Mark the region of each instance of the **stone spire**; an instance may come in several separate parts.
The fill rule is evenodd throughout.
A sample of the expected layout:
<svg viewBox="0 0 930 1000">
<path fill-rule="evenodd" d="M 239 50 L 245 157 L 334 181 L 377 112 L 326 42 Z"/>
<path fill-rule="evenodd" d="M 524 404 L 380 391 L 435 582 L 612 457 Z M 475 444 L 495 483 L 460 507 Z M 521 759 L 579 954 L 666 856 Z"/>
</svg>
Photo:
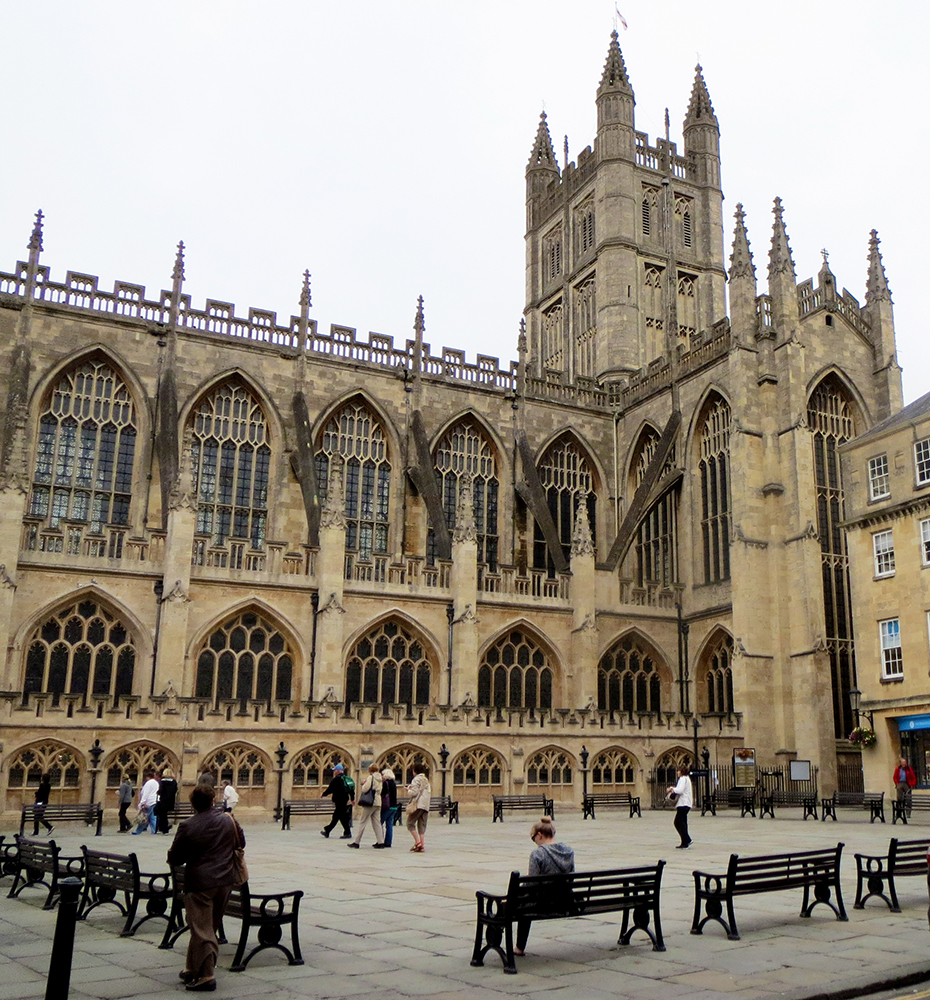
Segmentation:
<svg viewBox="0 0 930 1000">
<path fill-rule="evenodd" d="M 26 247 L 32 253 L 41 253 L 43 249 L 43 228 L 44 214 L 40 208 L 35 214 L 35 221 L 30 240 Z"/>
<path fill-rule="evenodd" d="M 527 166 L 527 172 L 536 169 L 552 170 L 558 175 L 559 169 L 548 126 L 546 114 L 544 110 L 540 115 L 540 119 L 536 135 Z"/>
<path fill-rule="evenodd" d="M 172 276 L 173 283 L 169 314 L 169 325 L 171 329 L 175 328 L 180 305 L 182 286 L 185 278 L 184 259 L 184 242 L 179 240 Z"/>
<path fill-rule="evenodd" d="M 718 121 L 715 115 L 710 96 L 702 72 L 702 68 L 699 63 L 695 69 L 695 77 L 689 104 L 683 127 L 685 131 L 690 127 L 699 125 L 704 126 L 711 126 L 715 129 L 719 129 Z"/>
<path fill-rule="evenodd" d="M 733 246 L 730 260 L 731 264 L 729 274 L 730 281 L 740 278 L 751 278 L 755 284 L 756 273 L 745 223 L 745 215 L 742 204 L 738 202 L 734 216 L 737 221 L 734 233 Z"/>
<path fill-rule="evenodd" d="M 422 367 L 423 335 L 425 330 L 424 309 L 424 300 L 422 294 L 418 298 L 418 304 L 413 328 L 415 333 L 414 344 L 414 355 L 413 359 L 414 369 L 414 376 L 418 378 L 420 374 Z"/>
<path fill-rule="evenodd" d="M 892 302 L 890 290 L 888 285 L 882 257 L 879 247 L 880 241 L 877 234 L 877 230 L 873 229 L 870 234 L 868 264 L 867 288 L 865 301 L 867 306 L 882 302 Z"/>
<path fill-rule="evenodd" d="M 578 491 L 576 495 L 576 506 L 573 526 L 571 548 L 571 556 L 573 560 L 579 556 L 591 556 L 595 553 L 590 528 L 587 503 L 587 494 L 583 491 Z"/>
<path fill-rule="evenodd" d="M 783 216 L 783 206 L 780 197 L 776 197 L 774 201 L 773 213 L 775 217 L 769 260 L 768 274 L 770 282 L 774 275 L 789 274 L 793 281 L 796 277 L 795 266 L 792 258 Z"/>
<path fill-rule="evenodd" d="M 611 34 L 611 39 L 605 64 L 598 90 L 598 98 L 608 91 L 617 91 L 633 95 L 633 91 L 630 83 L 622 54 L 618 41 L 618 34 L 615 29 Z"/>
<path fill-rule="evenodd" d="M 38 271 L 39 256 L 43 249 L 43 224 L 44 216 L 41 209 L 35 213 L 35 221 L 30 240 L 27 245 L 29 256 L 27 267 L 25 296 L 28 301 L 32 299 Z"/>
</svg>

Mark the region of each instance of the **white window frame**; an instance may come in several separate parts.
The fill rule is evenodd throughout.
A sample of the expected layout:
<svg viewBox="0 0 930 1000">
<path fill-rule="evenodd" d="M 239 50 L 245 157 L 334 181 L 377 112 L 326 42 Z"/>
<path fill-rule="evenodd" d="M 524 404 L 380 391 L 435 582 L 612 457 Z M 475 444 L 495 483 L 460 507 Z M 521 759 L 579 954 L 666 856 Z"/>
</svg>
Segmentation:
<svg viewBox="0 0 930 1000">
<path fill-rule="evenodd" d="M 930 518 L 919 521 L 921 552 L 922 558 L 921 562 L 924 567 L 930 566 Z"/>
<path fill-rule="evenodd" d="M 879 621 L 879 633 L 882 664 L 882 679 L 903 679 L 903 662 L 899 618 L 894 618 Z"/>
<path fill-rule="evenodd" d="M 875 577 L 882 578 L 894 576 L 895 572 L 895 559 L 893 535 L 893 529 L 888 529 L 872 534 Z"/>
<path fill-rule="evenodd" d="M 890 480 L 887 453 L 869 459 L 868 466 L 869 490 L 869 499 L 872 501 L 890 496 Z"/>
<path fill-rule="evenodd" d="M 930 437 L 916 442 L 914 446 L 915 466 L 915 480 L 917 485 L 930 485 Z"/>
</svg>

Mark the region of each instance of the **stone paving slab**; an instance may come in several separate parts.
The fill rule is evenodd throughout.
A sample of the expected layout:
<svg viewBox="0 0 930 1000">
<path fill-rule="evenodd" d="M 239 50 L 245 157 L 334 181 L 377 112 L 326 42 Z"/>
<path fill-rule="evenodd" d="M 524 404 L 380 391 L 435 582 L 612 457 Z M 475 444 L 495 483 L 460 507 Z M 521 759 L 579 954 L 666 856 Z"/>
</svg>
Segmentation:
<svg viewBox="0 0 930 1000">
<path fill-rule="evenodd" d="M 667 951 L 654 953 L 645 935 L 635 934 L 629 947 L 618 947 L 619 916 L 609 915 L 536 923 L 517 976 L 504 975 L 499 958 L 490 953 L 483 968 L 469 966 L 475 931 L 475 890 L 504 892 L 510 870 L 525 870 L 531 846 L 528 834 L 533 817 L 492 824 L 488 810 L 464 810 L 461 824 L 430 823 L 426 854 L 411 854 L 409 834 L 399 829 L 391 851 L 346 850 L 344 840 L 320 838 L 317 824 L 301 823 L 290 831 L 242 814 L 254 891 L 304 890 L 299 935 L 306 965 L 288 967 L 279 952 L 258 955 L 243 974 L 228 971 L 235 945 L 222 946 L 217 996 L 325 1000 L 429 998 L 441 1000 L 505 1000 L 509 998 L 659 1000 L 747 1000 L 772 997 L 796 1000 L 893 981 L 898 976 L 929 972 L 926 882 L 916 877 L 899 881 L 902 914 L 892 914 L 879 899 L 855 911 L 855 853 L 884 854 L 892 835 L 905 839 L 930 838 L 930 825 L 882 826 L 852 813 L 835 823 L 800 821 L 799 810 L 781 811 L 777 820 L 744 818 L 723 812 L 717 817 L 691 817 L 694 848 L 678 852 L 670 812 L 646 812 L 640 820 L 607 813 L 595 821 L 581 821 L 580 810 L 556 816 L 559 838 L 574 847 L 579 871 L 667 862 L 662 889 L 662 922 Z M 708 924 L 703 935 L 690 935 L 694 869 L 723 872 L 730 852 L 762 854 L 835 845 L 844 840 L 843 891 L 849 922 L 838 922 L 828 907 L 818 906 L 809 920 L 799 919 L 801 892 L 738 898 L 736 910 L 742 941 L 728 941 L 719 925 Z M 131 940 L 117 937 L 123 923 L 113 908 L 101 908 L 77 926 L 70 1000 L 120 1000 L 124 997 L 181 995 L 177 973 L 183 962 L 184 939 L 171 951 L 158 951 L 163 921 L 151 921 Z M 45 893 L 33 892 L 16 901 L 0 897 L 0 1000 L 29 1000 L 43 995 L 56 914 L 40 910 Z M 130 838 L 108 831 L 97 839 L 80 826 L 59 826 L 54 835 L 66 854 L 77 854 L 81 844 L 119 853 L 136 852 L 144 871 L 163 871 L 170 837 L 144 835 Z M 234 942 L 239 923 L 230 920 L 227 933 Z"/>
</svg>

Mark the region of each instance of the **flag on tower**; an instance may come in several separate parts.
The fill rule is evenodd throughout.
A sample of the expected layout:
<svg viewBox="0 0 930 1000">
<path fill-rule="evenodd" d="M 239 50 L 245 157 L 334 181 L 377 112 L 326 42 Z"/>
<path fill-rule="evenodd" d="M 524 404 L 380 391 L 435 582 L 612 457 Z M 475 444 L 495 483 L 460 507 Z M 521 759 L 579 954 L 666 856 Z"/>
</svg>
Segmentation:
<svg viewBox="0 0 930 1000">
<path fill-rule="evenodd" d="M 626 20 L 619 10 L 615 4 L 615 12 L 618 19 L 624 30 L 628 30 L 628 25 Z"/>
</svg>

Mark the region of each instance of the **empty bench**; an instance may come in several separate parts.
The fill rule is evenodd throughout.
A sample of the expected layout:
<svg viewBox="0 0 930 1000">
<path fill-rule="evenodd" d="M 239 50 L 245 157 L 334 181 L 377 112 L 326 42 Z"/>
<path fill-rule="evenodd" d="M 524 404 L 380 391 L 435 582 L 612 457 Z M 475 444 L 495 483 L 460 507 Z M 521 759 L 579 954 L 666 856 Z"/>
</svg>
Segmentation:
<svg viewBox="0 0 930 1000">
<path fill-rule="evenodd" d="M 95 836 L 100 836 L 102 831 L 103 809 L 99 803 L 79 803 L 75 804 L 50 804 L 38 812 L 39 819 L 44 818 L 46 822 L 52 824 L 64 822 L 82 822 L 90 826 L 96 826 Z M 35 823 L 37 814 L 35 804 L 21 806 L 21 819 L 19 833 L 23 835 L 27 822 Z"/>
<path fill-rule="evenodd" d="M 869 811 L 871 824 L 877 819 L 885 824 L 884 806 L 883 801 L 885 793 L 853 792 L 834 791 L 833 797 L 821 799 L 821 822 L 829 817 L 837 821 L 836 811 L 837 807 L 847 808 L 859 808 Z"/>
<path fill-rule="evenodd" d="M 618 944 L 628 945 L 634 932 L 641 929 L 648 935 L 655 951 L 665 951 L 660 918 L 660 898 L 661 880 L 665 861 L 659 861 L 655 866 L 613 870 L 530 876 L 521 876 L 519 872 L 512 872 L 506 895 L 500 896 L 478 891 L 476 936 L 471 966 L 483 966 L 486 952 L 494 951 L 501 957 L 505 973 L 517 973 L 513 944 L 513 922 L 523 920 L 531 921 L 569 918 L 613 912 L 623 913 Z M 650 930 L 650 916 L 654 929 Z"/>
<path fill-rule="evenodd" d="M 304 891 L 264 894 L 253 894 L 247 882 L 231 893 L 222 919 L 233 918 L 240 920 L 240 933 L 231 971 L 242 972 L 254 956 L 267 949 L 278 949 L 286 956 L 289 965 L 304 965 L 300 949 L 298 929 L 299 905 Z M 184 884 L 184 867 L 172 869 L 173 890 L 169 922 L 159 948 L 171 949 L 178 938 L 189 931 L 183 902 Z M 258 943 L 246 954 L 249 938 L 253 928 L 257 931 Z M 280 943 L 283 931 L 290 927 L 291 949 Z M 218 937 L 220 944 L 228 943 L 222 923 Z"/>
<path fill-rule="evenodd" d="M 912 811 L 923 812 L 930 811 L 930 795 L 911 792 L 902 800 L 892 800 L 892 823 L 895 824 L 899 818 L 906 825 Z"/>
<path fill-rule="evenodd" d="M 634 796 L 629 792 L 606 792 L 602 793 L 588 793 L 583 796 L 583 819 L 596 818 L 595 812 L 597 807 L 605 808 L 618 807 L 628 809 L 630 818 L 637 816 L 642 817 L 640 797 Z"/>
<path fill-rule="evenodd" d="M 548 815 L 554 818 L 554 807 L 553 800 L 543 795 L 494 795 L 493 802 L 492 822 L 499 820 L 503 822 L 503 810 L 527 810 L 536 812 L 538 816 Z"/>
<path fill-rule="evenodd" d="M 727 871 L 718 875 L 694 870 L 695 900 L 691 934 L 702 934 L 704 926 L 710 919 L 722 925 L 730 940 L 740 940 L 732 901 L 738 896 L 804 888 L 800 916 L 807 918 L 818 903 L 823 903 L 831 908 L 839 920 L 848 920 L 843 903 L 840 882 L 840 865 L 843 846 L 842 841 L 836 848 L 765 856 L 743 857 L 731 853 Z M 836 893 L 836 905 L 831 900 L 831 894 Z M 725 920 L 722 915 L 725 905 L 727 916 Z M 705 911 L 701 917 L 702 903 Z"/>
<path fill-rule="evenodd" d="M 782 789 L 773 789 L 771 790 L 760 790 L 759 797 L 760 810 L 759 815 L 760 819 L 768 815 L 775 819 L 775 806 L 801 807 L 803 811 L 802 817 L 805 821 L 809 816 L 817 820 L 817 800 L 816 793 L 808 794 Z"/>
<path fill-rule="evenodd" d="M 76 918 L 83 921 L 97 906 L 113 904 L 126 918 L 119 936 L 124 937 L 133 936 L 138 928 L 150 919 L 159 918 L 167 920 L 172 896 L 171 876 L 170 871 L 154 874 L 140 872 L 136 854 L 121 855 L 91 850 L 82 845 L 85 882 Z M 139 904 L 145 903 L 145 915 L 136 920 Z"/>
<path fill-rule="evenodd" d="M 731 808 L 740 808 L 740 814 L 742 818 L 749 814 L 755 818 L 756 814 L 755 810 L 756 806 L 756 788 L 749 786 L 734 786 L 728 790 L 727 796 L 728 800 L 728 806 Z"/>
<path fill-rule="evenodd" d="M 43 909 L 52 910 L 58 901 L 60 879 L 67 876 L 75 876 L 80 877 L 83 873 L 83 859 L 79 857 L 63 857 L 60 853 L 60 849 L 54 840 L 41 840 L 17 836 L 16 841 L 17 848 L 15 858 L 16 870 L 13 883 L 8 894 L 8 898 L 17 898 L 24 889 L 42 886 L 48 890 Z"/>
<path fill-rule="evenodd" d="M 930 840 L 902 841 L 892 837 L 889 846 L 888 854 L 884 856 L 855 855 L 857 866 L 857 891 L 854 908 L 862 909 L 869 898 L 876 896 L 884 900 L 892 912 L 900 912 L 895 885 L 895 877 L 919 876 L 924 877 L 928 875 L 928 852 L 930 848 Z M 868 888 L 867 892 L 863 896 L 863 888 Z"/>
<path fill-rule="evenodd" d="M 291 816 L 321 815 L 331 816 L 335 807 L 330 798 L 316 798 L 314 799 L 283 800 L 282 817 L 282 830 L 290 829 Z"/>
</svg>

